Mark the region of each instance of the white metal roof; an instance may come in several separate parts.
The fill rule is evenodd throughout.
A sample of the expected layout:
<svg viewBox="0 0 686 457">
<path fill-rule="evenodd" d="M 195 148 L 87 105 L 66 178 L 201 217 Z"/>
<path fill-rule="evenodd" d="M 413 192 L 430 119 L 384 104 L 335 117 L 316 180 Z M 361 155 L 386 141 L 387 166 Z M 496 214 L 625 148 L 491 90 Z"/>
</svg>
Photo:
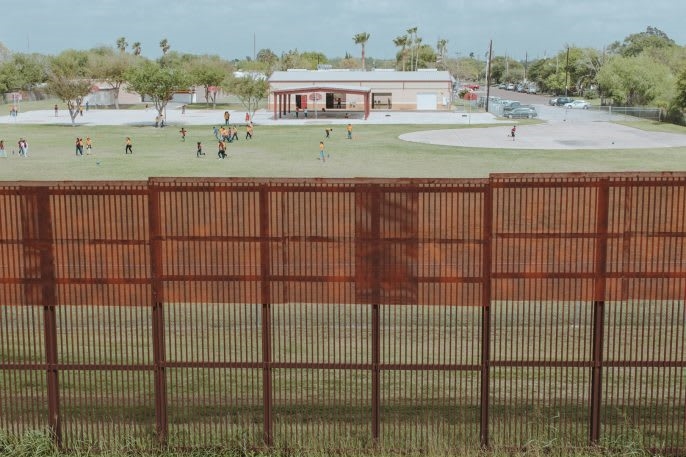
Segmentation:
<svg viewBox="0 0 686 457">
<path fill-rule="evenodd" d="M 269 79 L 269 83 L 305 83 L 313 85 L 324 83 L 332 83 L 336 84 L 343 83 L 388 82 L 452 82 L 452 78 L 449 72 L 445 71 L 351 71 L 329 70 L 292 70 L 290 71 L 275 71 Z"/>
</svg>

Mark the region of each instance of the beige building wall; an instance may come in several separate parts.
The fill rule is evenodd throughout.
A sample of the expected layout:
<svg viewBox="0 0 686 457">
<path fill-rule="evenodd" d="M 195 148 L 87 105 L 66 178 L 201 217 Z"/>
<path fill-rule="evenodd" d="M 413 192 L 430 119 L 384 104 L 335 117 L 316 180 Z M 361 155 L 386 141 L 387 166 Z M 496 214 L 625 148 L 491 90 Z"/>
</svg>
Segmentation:
<svg viewBox="0 0 686 457">
<path fill-rule="evenodd" d="M 435 110 L 450 110 L 452 101 L 452 83 L 445 81 L 366 81 L 346 82 L 337 81 L 332 79 L 331 81 L 319 80 L 311 82 L 270 82 L 271 90 L 290 89 L 300 86 L 310 88 L 317 85 L 324 86 L 333 86 L 362 87 L 371 89 L 372 110 L 412 110 L 423 109 L 418 107 L 418 97 L 422 97 L 426 100 L 431 100 L 435 97 Z M 362 95 L 346 94 L 343 109 L 354 110 L 363 110 L 364 99 Z M 326 92 L 319 92 L 320 98 L 316 103 L 317 111 L 326 106 Z M 270 90 L 267 110 L 273 110 L 274 97 Z M 295 110 L 295 95 L 291 95 L 291 111 Z M 308 110 L 313 109 L 314 102 L 308 98 Z M 303 96 L 309 97 L 309 93 L 302 93 Z M 388 102 L 390 97 L 390 107 Z"/>
</svg>

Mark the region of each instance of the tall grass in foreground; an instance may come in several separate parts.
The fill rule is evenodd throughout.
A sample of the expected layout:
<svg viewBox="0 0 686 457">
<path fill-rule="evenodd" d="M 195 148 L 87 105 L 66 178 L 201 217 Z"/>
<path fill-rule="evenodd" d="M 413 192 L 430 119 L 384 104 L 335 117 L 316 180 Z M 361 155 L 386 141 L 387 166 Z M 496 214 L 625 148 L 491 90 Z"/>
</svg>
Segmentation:
<svg viewBox="0 0 686 457">
<path fill-rule="evenodd" d="M 48 431 L 32 430 L 18 437 L 0 430 L 0 456 L 25 457 L 57 457 L 65 455 L 83 457 L 93 456 L 116 457 L 122 456 L 151 457 L 183 456 L 192 457 L 273 457 L 371 456 L 376 457 L 400 455 L 404 457 L 417 456 L 439 457 L 457 455 L 469 457 L 515 457 L 519 456 L 578 457 L 644 456 L 653 455 L 641 445 L 641 437 L 633 435 L 619 441 L 592 448 L 579 448 L 551 447 L 549 443 L 529 442 L 525 449 L 518 450 L 508 449 L 482 450 L 471 451 L 443 449 L 433 449 L 397 452 L 381 449 L 365 452 L 336 449 L 327 449 L 325 443 L 320 443 L 314 448 L 309 450 L 286 448 L 276 448 L 269 450 L 252 449 L 248 445 L 249 440 L 236 436 L 229 440 L 224 447 L 208 449 L 181 450 L 171 449 L 150 450 L 133 440 L 127 440 L 107 449 L 102 449 L 91 443 L 68 450 L 61 450 L 55 445 Z"/>
</svg>

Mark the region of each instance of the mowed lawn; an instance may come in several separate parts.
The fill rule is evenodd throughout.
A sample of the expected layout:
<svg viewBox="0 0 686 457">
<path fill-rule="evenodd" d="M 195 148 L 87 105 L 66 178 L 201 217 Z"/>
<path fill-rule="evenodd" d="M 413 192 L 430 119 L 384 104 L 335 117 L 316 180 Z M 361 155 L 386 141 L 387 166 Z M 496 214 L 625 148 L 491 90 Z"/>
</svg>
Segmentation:
<svg viewBox="0 0 686 457">
<path fill-rule="evenodd" d="M 255 126 L 253 140 L 245 140 L 245 126 L 239 128 L 239 141 L 228 144 L 229 159 L 217 160 L 217 144 L 210 126 L 184 126 L 188 132 L 185 142 L 181 141 L 180 125 L 170 125 L 164 128 L 148 126 L 82 126 L 2 124 L 0 128 L 0 139 L 4 139 L 8 157 L 0 160 L 0 181 L 51 180 L 143 180 L 149 177 L 334 177 L 406 177 L 443 178 L 456 177 L 471 178 L 486 177 L 490 173 L 510 172 L 519 173 L 644 171 L 673 171 L 686 169 L 686 147 L 658 149 L 596 150 L 520 150 L 472 148 L 411 143 L 398 139 L 401 134 L 414 131 L 471 128 L 482 128 L 486 136 L 492 128 L 504 129 L 502 125 L 462 126 L 417 124 L 409 125 L 355 124 L 352 140 L 347 140 L 344 125 L 301 125 Z M 92 137 L 94 155 L 75 156 L 75 137 Z M 29 158 L 19 158 L 17 142 L 20 137 L 26 138 L 29 145 Z M 325 151 L 330 156 L 324 164 L 319 159 L 319 141 L 325 141 Z M 132 137 L 134 155 L 123 154 L 126 136 Z M 206 156 L 196 159 L 196 141 L 201 141 Z M 325 127 L 334 129 L 329 139 L 325 138 Z M 645 129 L 651 127 L 646 120 Z"/>
</svg>

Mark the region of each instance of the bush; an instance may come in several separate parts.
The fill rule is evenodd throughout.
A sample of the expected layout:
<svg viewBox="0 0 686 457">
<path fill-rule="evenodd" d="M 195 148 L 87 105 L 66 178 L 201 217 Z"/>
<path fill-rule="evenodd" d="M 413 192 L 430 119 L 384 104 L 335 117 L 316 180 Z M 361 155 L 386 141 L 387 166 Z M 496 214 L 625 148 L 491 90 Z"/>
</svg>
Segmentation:
<svg viewBox="0 0 686 457">
<path fill-rule="evenodd" d="M 662 121 L 678 125 L 686 126 L 686 120 L 684 116 L 684 113 L 681 108 L 675 105 L 671 105 L 667 110 Z"/>
</svg>

